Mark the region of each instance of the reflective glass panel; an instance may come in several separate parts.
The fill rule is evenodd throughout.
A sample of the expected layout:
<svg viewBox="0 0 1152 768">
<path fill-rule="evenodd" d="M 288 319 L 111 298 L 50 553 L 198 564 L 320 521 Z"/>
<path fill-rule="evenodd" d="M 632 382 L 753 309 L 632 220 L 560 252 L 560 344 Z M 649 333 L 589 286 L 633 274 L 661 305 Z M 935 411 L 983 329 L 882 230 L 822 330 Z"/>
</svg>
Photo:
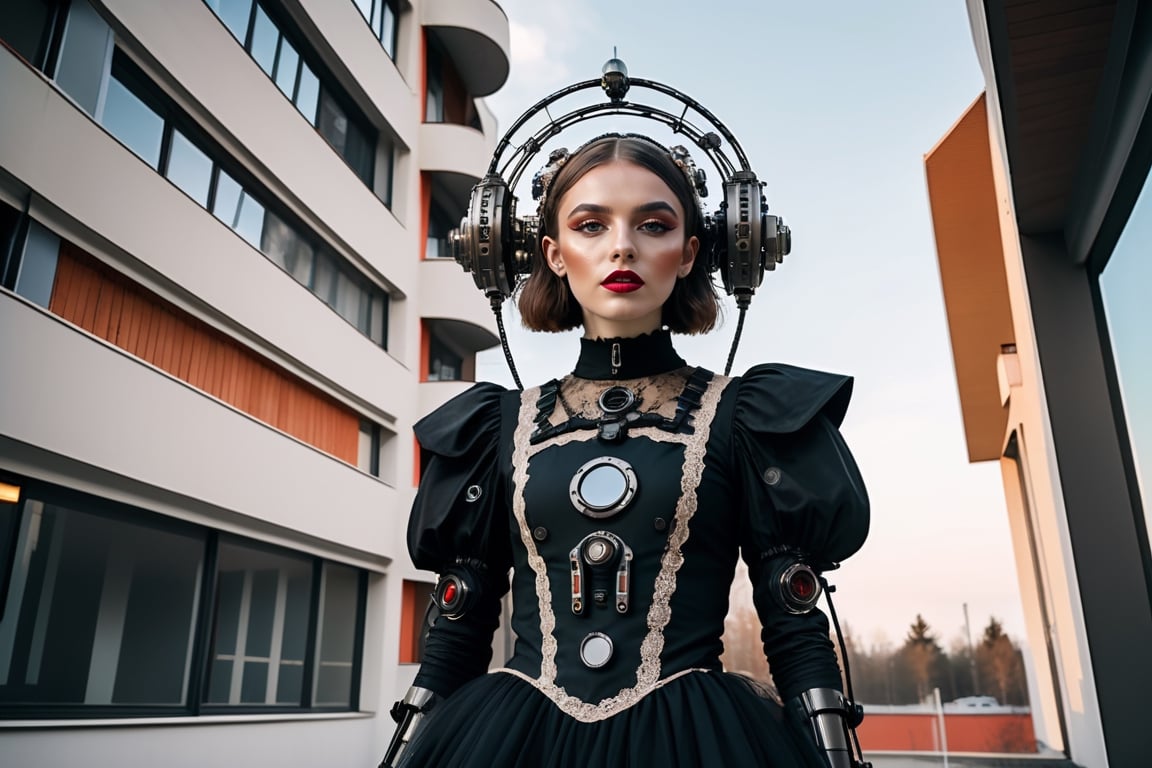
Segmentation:
<svg viewBox="0 0 1152 768">
<path fill-rule="evenodd" d="M 191 671 L 192 641 L 205 543 L 202 533 L 176 526 L 154 526 L 92 510 L 57 505 L 31 497 L 26 504 L 19 532 L 13 575 L 0 629 L 0 700 L 6 703 L 112 705 L 183 705 Z"/>
<path fill-rule="evenodd" d="M 202 206 L 207 207 L 208 197 L 211 180 L 212 162 L 207 155 L 177 130 L 173 130 L 168 160 L 167 177 Z"/>
<path fill-rule="evenodd" d="M 290 274 L 303 285 L 308 286 L 310 282 L 313 258 L 312 248 L 295 230 L 278 216 L 269 211 L 265 213 L 264 230 L 260 249 L 275 263 Z"/>
<path fill-rule="evenodd" d="M 245 42 L 249 20 L 253 4 L 252 0 L 208 0 L 208 4 L 242 46 Z"/>
<path fill-rule="evenodd" d="M 305 640 L 310 616 L 312 565 L 310 558 L 285 552 L 276 552 L 223 541 L 219 549 L 216 609 L 213 626 L 213 657 L 206 702 L 213 704 L 283 704 L 298 705 L 302 703 L 302 673 L 307 649 Z"/>
<path fill-rule="evenodd" d="M 55 77 L 57 84 L 67 93 L 90 115 L 95 116 L 100 91 L 107 73 L 107 61 L 112 52 L 111 42 L 113 35 L 110 27 L 87 1 L 76 0 L 68 6 L 68 17 L 57 63 Z M 51 3 L 36 3 L 48 7 Z M 8 15 L 22 11 L 10 11 Z"/>
<path fill-rule="evenodd" d="M 275 82 L 282 92 L 291 100 L 294 96 L 296 79 L 300 58 L 297 52 L 287 40 L 283 38 L 281 42 L 276 69 Z"/>
<path fill-rule="evenodd" d="M 317 118 L 317 110 L 320 88 L 318 79 L 306 63 L 301 62 L 300 71 L 300 80 L 295 102 L 299 111 L 315 126 Z"/>
<path fill-rule="evenodd" d="M 349 128 L 349 121 L 344 111 L 331 97 L 327 92 L 321 93 L 318 126 L 320 132 L 332 147 L 343 157 Z"/>
<path fill-rule="evenodd" d="M 365 20 L 370 21 L 372 17 L 372 12 L 373 0 L 354 0 L 356 5 L 365 19 Z"/>
<path fill-rule="evenodd" d="M 215 200 L 213 206 L 213 214 L 230 228 L 235 228 L 239 219 L 240 205 L 242 190 L 241 186 L 224 171 L 220 170 L 217 177 Z"/>
<path fill-rule="evenodd" d="M 251 56 L 268 75 L 272 76 L 274 69 L 280 32 L 261 7 L 257 4 L 251 42 L 249 49 Z"/>
<path fill-rule="evenodd" d="M 158 169 L 163 133 L 163 119 L 115 77 L 110 77 L 101 122 L 104 127 L 154 169 Z"/>
<path fill-rule="evenodd" d="M 318 626 L 318 642 L 319 654 L 313 703 L 318 706 L 351 705 L 356 642 L 359 611 L 359 573 L 351 568 L 326 562 L 324 570 L 322 609 Z"/>
<path fill-rule="evenodd" d="M 370 302 L 361 284 L 346 272 L 340 271 L 337 275 L 337 285 L 334 308 L 345 319 L 366 334 L 369 330 L 368 317 L 370 310 Z"/>
<path fill-rule="evenodd" d="M 378 292 L 373 294 L 372 303 L 371 328 L 369 336 L 373 341 L 382 346 L 386 346 L 386 335 L 388 300 L 387 295 Z"/>
<path fill-rule="evenodd" d="M 1152 183 L 1147 179 L 1121 236 L 1099 280 L 1120 389 L 1123 409 L 1141 493 L 1147 528 L 1152 531 L 1152 365 L 1152 345 L 1149 341 L 1149 330 L 1152 326 L 1152 306 L 1147 299 L 1152 286 L 1152 259 L 1148 256 L 1152 245 Z"/>
<path fill-rule="evenodd" d="M 15 288 L 17 293 L 45 308 L 49 307 L 54 284 L 58 257 L 60 249 L 60 237 L 37 222 L 30 221 L 23 255 L 20 261 Z"/>
<path fill-rule="evenodd" d="M 330 306 L 334 305 L 337 282 L 337 269 L 330 255 L 322 251 L 316 253 L 314 276 L 312 287 L 313 293 Z"/>
<path fill-rule="evenodd" d="M 263 205 L 250 196 L 249 192 L 245 191 L 241 193 L 237 218 L 234 228 L 236 232 L 254 247 L 260 248 L 264 225 L 265 209 Z"/>
<path fill-rule="evenodd" d="M 392 0 L 384 0 L 383 5 L 383 11 L 382 26 L 379 37 L 387 54 L 390 58 L 395 59 L 396 53 L 397 31 L 397 19 Z"/>
</svg>

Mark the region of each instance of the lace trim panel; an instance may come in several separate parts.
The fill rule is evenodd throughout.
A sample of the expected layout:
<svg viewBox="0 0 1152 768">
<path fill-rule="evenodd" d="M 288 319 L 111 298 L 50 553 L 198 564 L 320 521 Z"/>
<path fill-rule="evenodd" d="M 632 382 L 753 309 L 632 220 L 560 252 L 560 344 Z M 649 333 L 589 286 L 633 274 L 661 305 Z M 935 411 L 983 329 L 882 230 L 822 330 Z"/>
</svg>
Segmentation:
<svg viewBox="0 0 1152 768">
<path fill-rule="evenodd" d="M 535 446 L 528 442 L 534 427 L 539 387 L 522 392 L 518 424 L 514 438 L 513 465 L 514 494 L 513 513 L 535 577 L 535 587 L 539 606 L 542 660 L 540 678 L 533 679 L 520 675 L 551 699 L 562 711 L 580 722 L 597 722 L 608 718 L 630 707 L 675 676 L 661 681 L 661 656 L 664 645 L 664 630 L 671 618 L 670 600 L 676 588 L 677 574 L 683 562 L 682 548 L 689 535 L 689 522 L 697 508 L 697 491 L 704 469 L 704 452 L 720 397 L 730 379 L 715 375 L 702 399 L 693 434 L 670 433 L 655 427 L 645 427 L 632 431 L 632 435 L 643 435 L 656 442 L 676 442 L 685 446 L 681 480 L 681 491 L 672 528 L 655 582 L 652 604 L 647 615 L 648 631 L 641 645 L 641 661 L 636 674 L 636 684 L 594 704 L 571 695 L 557 683 L 555 618 L 546 564 L 539 554 L 526 518 L 524 491 L 528 478 L 528 463 L 531 457 L 546 447 L 596 439 L 596 432 L 568 433 Z"/>
</svg>

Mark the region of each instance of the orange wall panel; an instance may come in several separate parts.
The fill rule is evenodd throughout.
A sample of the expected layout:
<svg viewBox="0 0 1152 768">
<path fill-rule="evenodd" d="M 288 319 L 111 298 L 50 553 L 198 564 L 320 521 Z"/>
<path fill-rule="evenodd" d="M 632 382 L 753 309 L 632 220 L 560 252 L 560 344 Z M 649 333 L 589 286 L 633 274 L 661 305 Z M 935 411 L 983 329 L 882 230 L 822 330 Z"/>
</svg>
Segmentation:
<svg viewBox="0 0 1152 768">
<path fill-rule="evenodd" d="M 1036 745 L 1031 715 L 1027 713 L 966 713 L 962 714 L 945 712 L 944 717 L 945 738 L 949 752 L 1036 753 Z M 929 713 L 870 713 L 867 713 L 857 732 L 863 751 L 939 751 L 941 747 L 937 715 Z"/>
<path fill-rule="evenodd" d="M 359 445 L 359 415 L 307 384 L 272 365 L 258 355 L 116 273 L 70 243 L 62 242 L 49 309 L 54 313 L 201 390 L 262 421 L 351 464 L 357 464 Z"/>
</svg>

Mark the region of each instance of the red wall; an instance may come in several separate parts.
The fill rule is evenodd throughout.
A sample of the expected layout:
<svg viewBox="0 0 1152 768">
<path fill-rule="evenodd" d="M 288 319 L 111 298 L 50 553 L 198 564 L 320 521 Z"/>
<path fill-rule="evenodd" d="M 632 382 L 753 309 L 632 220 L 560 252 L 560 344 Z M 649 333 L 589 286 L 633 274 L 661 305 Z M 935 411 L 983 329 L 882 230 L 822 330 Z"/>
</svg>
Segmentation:
<svg viewBox="0 0 1152 768">
<path fill-rule="evenodd" d="M 944 716 L 948 752 L 987 752 L 1036 753 L 1036 748 L 1031 715 L 1027 713 L 957 714 L 946 712 Z M 863 751 L 938 751 L 941 747 L 937 734 L 938 721 L 936 714 L 895 714 L 866 712 L 865 719 L 857 731 Z"/>
</svg>

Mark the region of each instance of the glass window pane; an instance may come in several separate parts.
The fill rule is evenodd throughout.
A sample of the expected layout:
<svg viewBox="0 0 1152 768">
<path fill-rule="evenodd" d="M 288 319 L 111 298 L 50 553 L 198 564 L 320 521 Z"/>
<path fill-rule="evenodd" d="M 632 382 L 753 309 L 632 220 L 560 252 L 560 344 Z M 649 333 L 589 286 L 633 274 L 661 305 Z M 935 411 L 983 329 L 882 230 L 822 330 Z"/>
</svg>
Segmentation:
<svg viewBox="0 0 1152 768">
<path fill-rule="evenodd" d="M 58 59 L 55 77 L 57 84 L 77 102 L 90 115 L 95 115 L 101 86 L 108 72 L 113 49 L 111 29 L 88 2 L 78 0 L 71 4 Z"/>
<path fill-rule="evenodd" d="M 17 539 L 19 518 L 17 514 L 21 488 L 13 483 L 0 480 L 0 561 L 6 565 L 0 568 L 0 596 L 5 595 L 7 588 L 7 581 L 10 575 L 8 564 L 13 562 L 13 557 Z"/>
<path fill-rule="evenodd" d="M 294 95 L 297 72 L 300 61 L 299 55 L 292 45 L 285 38 L 281 42 L 276 68 L 275 81 L 282 92 L 291 100 Z"/>
<path fill-rule="evenodd" d="M 373 179 L 375 146 L 368 133 L 360 126 L 350 122 L 343 154 L 344 159 L 361 180 L 370 186 Z"/>
<path fill-rule="evenodd" d="M 239 219 L 241 195 L 243 191 L 240 185 L 224 171 L 220 170 L 217 177 L 216 190 L 213 207 L 213 214 L 230 228 L 235 228 Z"/>
<path fill-rule="evenodd" d="M 322 91 L 320 98 L 320 104 L 318 122 L 317 126 L 321 134 L 338 153 L 343 156 L 347 139 L 348 125 L 348 120 L 344 111 L 331 97 L 327 91 Z"/>
<path fill-rule="evenodd" d="M 1152 326 L 1152 308 L 1147 299 L 1152 283 L 1152 260 L 1147 257 L 1152 241 L 1152 176 L 1145 180 L 1144 186 L 1113 252 L 1099 280 L 1125 420 L 1131 448 L 1137 486 L 1142 496 L 1146 525 L 1152 531 L 1152 357 L 1149 353 L 1148 328 Z"/>
<path fill-rule="evenodd" d="M 386 206 L 391 206 L 392 198 L 392 189 L 394 178 L 395 148 L 393 143 L 384 137 L 380 135 L 380 148 L 378 153 L 379 171 L 379 178 L 374 178 L 374 183 L 376 194 Z"/>
<path fill-rule="evenodd" d="M 256 248 L 260 248 L 262 234 L 264 226 L 265 210 L 263 205 L 250 196 L 246 190 L 241 193 L 235 231 Z"/>
<path fill-rule="evenodd" d="M 373 0 L 354 0 L 355 3 L 366 21 L 370 21 L 372 16 L 372 10 Z"/>
<path fill-rule="evenodd" d="M 318 628 L 319 661 L 317 665 L 314 704 L 318 706 L 351 705 L 352 675 L 356 665 L 355 652 L 359 614 L 359 572 L 352 568 L 326 562 L 325 567 L 322 607 Z"/>
<path fill-rule="evenodd" d="M 283 668 L 303 666 L 306 644 L 299 639 L 306 635 L 310 619 L 313 564 L 311 559 L 294 553 L 275 551 L 225 541 L 220 544 L 217 571 L 220 593 L 213 625 L 213 669 L 206 698 L 207 703 L 228 704 L 300 704 L 300 676 L 292 671 L 282 675 Z"/>
<path fill-rule="evenodd" d="M 341 271 L 337 276 L 337 284 L 334 308 L 339 314 L 366 334 L 368 330 L 367 311 L 370 307 L 370 303 L 361 284 L 346 272 Z"/>
<path fill-rule="evenodd" d="M 315 126 L 317 119 L 317 110 L 320 88 L 318 79 L 305 62 L 301 62 L 300 73 L 300 81 L 295 102 L 299 111 Z"/>
<path fill-rule="evenodd" d="M 251 43 L 249 50 L 252 57 L 269 76 L 273 74 L 280 32 L 261 7 L 257 4 Z"/>
<path fill-rule="evenodd" d="M 52 20 L 52 8 L 50 4 L 39 0 L 11 0 L 7 5 L 7 12 L 0 15 L 0 38 L 24 59 L 38 67 L 43 66 L 42 56 L 45 42 L 47 42 L 49 25 Z"/>
<path fill-rule="evenodd" d="M 168 160 L 167 177 L 202 206 L 207 207 L 208 196 L 211 180 L 212 162 L 207 155 L 181 133 L 177 130 L 173 130 Z"/>
<path fill-rule="evenodd" d="M 308 286 L 310 282 L 313 258 L 312 247 L 298 235 L 297 231 L 272 212 L 266 212 L 261 249 L 270 259 L 303 285 Z"/>
<path fill-rule="evenodd" d="M 20 263 L 15 288 L 17 293 L 45 308 L 49 308 L 54 282 L 61 239 L 54 233 L 35 221 L 31 221 L 22 257 Z"/>
<path fill-rule="evenodd" d="M 205 543 L 202 533 L 158 521 L 155 527 L 137 513 L 131 519 L 57 505 L 29 496 L 21 523 L 12 580 L 0 629 L 0 699 L 15 704 L 155 705 L 178 706 L 184 703 L 189 681 L 193 633 Z"/>
<path fill-rule="evenodd" d="M 383 12 L 382 27 L 379 37 L 388 56 L 394 60 L 396 55 L 397 29 L 397 20 L 396 13 L 393 7 L 393 0 L 385 0 L 383 4 Z"/>
<path fill-rule="evenodd" d="M 313 293 L 330 306 L 335 304 L 335 292 L 337 284 L 337 272 L 336 267 L 331 256 L 323 252 L 317 252 L 316 257 L 314 279 L 312 287 Z"/>
<path fill-rule="evenodd" d="M 372 305 L 373 307 L 372 311 L 371 328 L 369 336 L 374 342 L 386 348 L 387 313 L 389 304 L 387 295 L 382 293 L 377 292 L 373 297 Z"/>
<path fill-rule="evenodd" d="M 109 78 L 101 124 L 130 149 L 155 169 L 158 168 L 163 132 L 163 119 L 116 78 Z"/>
<path fill-rule="evenodd" d="M 245 40 L 253 3 L 252 0 L 208 0 L 208 5 L 212 9 L 242 46 Z"/>
</svg>

